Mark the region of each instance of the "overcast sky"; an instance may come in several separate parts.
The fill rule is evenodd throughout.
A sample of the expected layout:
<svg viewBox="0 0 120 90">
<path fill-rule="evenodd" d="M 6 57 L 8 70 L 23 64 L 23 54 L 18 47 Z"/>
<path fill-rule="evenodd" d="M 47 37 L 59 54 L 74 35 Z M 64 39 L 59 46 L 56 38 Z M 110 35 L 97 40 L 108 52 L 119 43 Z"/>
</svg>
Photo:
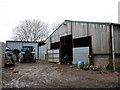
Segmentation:
<svg viewBox="0 0 120 90">
<path fill-rule="evenodd" d="M 13 40 L 11 39 L 12 35 L 12 32 L 13 28 L 17 26 L 20 23 L 18 22 L 26 19 L 39 19 L 49 24 L 56 22 L 60 22 L 62 23 L 65 19 L 72 20 L 82 21 L 105 22 L 109 22 L 118 23 L 118 3 L 120 0 L 0 0 L 0 41 L 4 42 L 7 40 Z"/>
</svg>

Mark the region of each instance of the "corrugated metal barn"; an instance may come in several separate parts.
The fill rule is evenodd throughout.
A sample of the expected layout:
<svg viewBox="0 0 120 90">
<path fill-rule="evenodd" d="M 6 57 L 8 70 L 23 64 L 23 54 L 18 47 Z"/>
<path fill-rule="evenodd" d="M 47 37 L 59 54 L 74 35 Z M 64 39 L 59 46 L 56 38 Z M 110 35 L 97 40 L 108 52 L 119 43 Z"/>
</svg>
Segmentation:
<svg viewBox="0 0 120 90">
<path fill-rule="evenodd" d="M 36 51 L 36 59 L 45 59 L 45 53 L 46 55 L 45 50 L 45 45 L 44 41 L 42 42 L 37 42 L 23 41 L 6 41 L 6 46 L 12 49 L 17 49 L 21 50 L 22 46 L 33 46 Z"/>
<path fill-rule="evenodd" d="M 47 54 L 47 58 L 49 62 L 59 62 L 59 60 L 63 59 L 63 57 L 67 54 L 72 59 L 73 63 L 74 64 L 75 64 L 80 60 L 85 62 L 86 63 L 93 64 L 98 67 L 105 67 L 109 64 L 110 66 L 114 66 L 115 64 L 115 62 L 113 62 L 117 59 L 118 61 L 120 58 L 120 25 L 118 24 L 113 23 L 95 22 L 74 21 L 69 20 L 65 20 L 50 36 L 50 37 L 47 38 L 46 43 Z"/>
</svg>

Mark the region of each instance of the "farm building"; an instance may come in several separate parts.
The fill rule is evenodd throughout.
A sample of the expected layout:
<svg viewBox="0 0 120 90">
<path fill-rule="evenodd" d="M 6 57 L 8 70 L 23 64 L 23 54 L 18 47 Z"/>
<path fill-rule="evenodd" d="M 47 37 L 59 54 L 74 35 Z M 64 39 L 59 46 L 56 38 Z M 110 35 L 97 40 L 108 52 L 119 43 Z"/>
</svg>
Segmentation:
<svg viewBox="0 0 120 90">
<path fill-rule="evenodd" d="M 45 45 L 44 41 L 42 42 L 37 42 L 23 41 L 6 41 L 6 46 L 12 49 L 17 49 L 21 50 L 22 46 L 33 46 L 36 52 L 36 59 L 45 59 L 45 52 L 46 54 L 45 49 Z"/>
<path fill-rule="evenodd" d="M 78 61 L 83 61 L 88 64 L 98 66 L 96 67 L 101 67 L 105 68 L 109 64 L 114 70 L 115 62 L 115 61 L 120 59 L 120 26 L 119 24 L 102 22 L 94 22 L 76 21 L 66 20 L 46 39 L 46 42 L 47 58 L 49 62 L 58 62 L 63 59 L 65 55 L 68 55 L 70 59 L 71 59 L 73 64 L 77 64 Z"/>
</svg>

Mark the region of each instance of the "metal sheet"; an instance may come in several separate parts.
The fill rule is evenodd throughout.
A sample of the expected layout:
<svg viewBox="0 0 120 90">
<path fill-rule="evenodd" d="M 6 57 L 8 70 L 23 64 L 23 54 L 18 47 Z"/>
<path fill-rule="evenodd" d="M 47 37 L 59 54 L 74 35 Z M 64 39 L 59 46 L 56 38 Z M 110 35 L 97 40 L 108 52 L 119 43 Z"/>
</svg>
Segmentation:
<svg viewBox="0 0 120 90">
<path fill-rule="evenodd" d="M 88 28 L 86 23 L 74 23 L 72 24 L 72 28 L 73 38 L 75 38 L 86 37 L 87 35 L 87 28 Z"/>
<path fill-rule="evenodd" d="M 48 62 L 59 62 L 59 50 L 57 49 L 51 49 L 53 50 L 48 50 L 48 56 L 47 59 L 48 57 Z"/>
<path fill-rule="evenodd" d="M 98 24 L 94 30 L 93 28 L 92 35 L 92 49 L 94 54 L 109 54 L 110 52 L 110 32 L 109 25 Z"/>
<path fill-rule="evenodd" d="M 45 60 L 46 50 L 46 46 L 44 45 L 42 46 L 40 46 L 39 49 L 39 59 L 44 60 Z"/>
<path fill-rule="evenodd" d="M 114 42 L 115 50 L 115 54 L 120 54 L 120 26 L 114 26 L 114 32 L 113 30 L 114 36 Z"/>
<path fill-rule="evenodd" d="M 49 37 L 46 41 L 46 50 L 50 49 L 51 45 L 51 39 L 50 41 L 51 37 Z"/>
<path fill-rule="evenodd" d="M 109 42 L 110 40 L 110 32 L 109 25 L 107 24 L 94 24 L 90 23 L 92 24 L 88 23 L 90 24 L 86 23 L 73 23 L 72 25 L 73 39 L 78 38 L 89 36 L 92 36 L 92 45 L 93 53 L 100 54 L 109 54 L 110 52 Z"/>
<path fill-rule="evenodd" d="M 87 63 L 89 59 L 88 57 L 89 53 L 89 47 L 80 47 L 76 48 L 73 48 L 73 64 L 77 64 L 78 61 L 84 61 L 84 63 Z"/>
</svg>

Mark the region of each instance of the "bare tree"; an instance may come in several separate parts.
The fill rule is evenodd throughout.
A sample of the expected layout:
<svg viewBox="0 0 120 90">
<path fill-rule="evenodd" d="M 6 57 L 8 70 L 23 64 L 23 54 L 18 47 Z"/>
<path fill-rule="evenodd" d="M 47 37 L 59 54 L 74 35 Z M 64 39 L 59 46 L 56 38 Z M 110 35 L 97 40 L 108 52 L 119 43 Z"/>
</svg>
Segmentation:
<svg viewBox="0 0 120 90">
<path fill-rule="evenodd" d="M 47 27 L 48 29 L 48 24 L 45 23 L 40 20 L 34 20 L 36 19 L 32 20 L 26 20 L 21 22 L 19 26 L 18 26 L 13 29 L 13 39 L 19 41 L 41 41 L 47 37 L 48 35 L 48 31 Z"/>
</svg>

